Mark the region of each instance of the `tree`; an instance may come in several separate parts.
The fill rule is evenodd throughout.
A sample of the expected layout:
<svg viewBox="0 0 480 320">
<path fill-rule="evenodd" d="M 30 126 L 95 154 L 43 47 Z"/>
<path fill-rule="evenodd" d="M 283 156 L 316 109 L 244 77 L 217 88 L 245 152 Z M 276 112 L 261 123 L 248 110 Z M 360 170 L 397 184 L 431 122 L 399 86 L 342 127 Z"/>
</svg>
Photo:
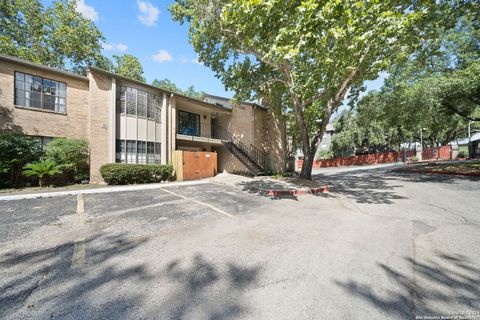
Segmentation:
<svg viewBox="0 0 480 320">
<path fill-rule="evenodd" d="M 103 35 L 92 21 L 82 16 L 76 9 L 76 0 L 56 0 L 48 7 L 44 7 L 39 0 L 0 0 L 0 53 L 6 54 L 54 67 L 65 69 L 69 66 L 76 72 L 82 72 L 86 66 L 94 66 L 111 71 L 111 62 L 101 54 L 102 44 L 105 39 Z"/>
<path fill-rule="evenodd" d="M 89 154 L 88 141 L 81 139 L 76 139 L 58 138 L 49 142 L 45 147 L 45 153 L 43 158 L 46 160 L 52 161 L 58 164 L 67 178 L 71 181 L 80 181 L 89 178 Z"/>
<path fill-rule="evenodd" d="M 114 62 L 114 73 L 135 80 L 145 82 L 145 79 L 143 75 L 144 71 L 141 63 L 138 58 L 132 55 L 128 54 L 124 54 L 122 55 L 113 55 Z"/>
<path fill-rule="evenodd" d="M 152 85 L 168 90 L 174 92 L 197 99 L 201 99 L 205 92 L 201 91 L 196 91 L 193 85 L 188 87 L 187 90 L 182 90 L 182 89 L 178 87 L 172 82 L 168 79 L 161 80 L 155 79 L 152 83 Z"/>
<path fill-rule="evenodd" d="M 55 162 L 47 160 L 44 160 L 24 165 L 22 174 L 28 177 L 33 176 L 39 178 L 39 186 L 42 187 L 47 183 L 49 177 L 62 172 L 61 170 L 61 166 L 57 165 Z"/>
<path fill-rule="evenodd" d="M 283 111 L 293 114 L 302 142 L 303 153 L 305 158 L 301 173 L 302 178 L 310 179 L 314 156 L 332 114 L 338 107 L 351 87 L 377 77 L 379 72 L 386 69 L 389 65 L 403 60 L 413 52 L 420 49 L 423 41 L 436 35 L 439 29 L 431 27 L 430 21 L 434 21 L 438 26 L 453 20 L 455 10 L 449 1 L 425 1 L 421 2 L 401 1 L 317 1 L 313 0 L 293 1 L 273 0 L 269 1 L 221 0 L 177 0 L 171 7 L 173 18 L 181 23 L 188 22 L 190 40 L 202 63 L 212 69 L 228 88 L 235 90 L 242 100 L 274 96 L 283 100 L 281 104 Z M 279 92 L 278 85 L 283 89 Z"/>
</svg>

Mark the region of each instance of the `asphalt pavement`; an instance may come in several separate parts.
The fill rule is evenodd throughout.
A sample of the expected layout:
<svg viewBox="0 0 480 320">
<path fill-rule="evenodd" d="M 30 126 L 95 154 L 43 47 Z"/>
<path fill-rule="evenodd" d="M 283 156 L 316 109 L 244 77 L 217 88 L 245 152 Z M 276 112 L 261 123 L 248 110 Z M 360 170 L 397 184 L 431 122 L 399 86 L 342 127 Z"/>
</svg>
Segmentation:
<svg viewBox="0 0 480 320">
<path fill-rule="evenodd" d="M 81 194 L 0 202 L 0 319 L 410 319 L 452 315 L 468 315 L 473 319 L 480 318 L 480 180 L 467 177 L 442 176 L 392 173 L 389 166 L 315 170 L 315 178 L 331 187 L 327 194 L 281 197 L 271 197 L 225 185 L 207 184 L 96 194 Z"/>
</svg>

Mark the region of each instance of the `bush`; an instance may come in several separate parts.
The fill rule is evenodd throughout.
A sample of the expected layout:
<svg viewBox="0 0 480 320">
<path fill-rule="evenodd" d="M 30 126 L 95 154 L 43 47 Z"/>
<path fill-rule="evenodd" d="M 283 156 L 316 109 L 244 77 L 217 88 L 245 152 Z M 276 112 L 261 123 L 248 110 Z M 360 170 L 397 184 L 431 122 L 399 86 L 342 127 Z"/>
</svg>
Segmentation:
<svg viewBox="0 0 480 320">
<path fill-rule="evenodd" d="M 42 187 L 48 185 L 49 177 L 53 176 L 57 174 L 61 173 L 61 167 L 52 161 L 44 160 L 36 162 L 27 164 L 23 167 L 22 175 L 29 177 L 34 176 L 32 177 L 37 177 L 39 182 L 39 186 Z"/>
<path fill-rule="evenodd" d="M 466 152 L 464 151 L 460 151 L 457 156 L 457 158 L 466 158 Z"/>
<path fill-rule="evenodd" d="M 78 182 L 89 178 L 89 157 L 88 142 L 82 139 L 76 139 L 58 138 L 53 140 L 46 145 L 44 159 L 58 163 L 67 179 L 71 182 Z"/>
<path fill-rule="evenodd" d="M 19 132 L 4 132 L 0 134 L 0 187 L 11 187 L 16 185 L 22 169 L 26 163 L 38 160 L 42 154 L 42 149 L 39 141 Z"/>
<path fill-rule="evenodd" d="M 161 182 L 173 179 L 173 165 L 143 164 L 131 164 L 113 163 L 101 166 L 100 172 L 105 182 L 111 185 L 135 184 Z"/>
<path fill-rule="evenodd" d="M 410 160 L 413 162 L 417 162 L 419 160 L 418 157 L 414 156 L 410 157 Z"/>
</svg>

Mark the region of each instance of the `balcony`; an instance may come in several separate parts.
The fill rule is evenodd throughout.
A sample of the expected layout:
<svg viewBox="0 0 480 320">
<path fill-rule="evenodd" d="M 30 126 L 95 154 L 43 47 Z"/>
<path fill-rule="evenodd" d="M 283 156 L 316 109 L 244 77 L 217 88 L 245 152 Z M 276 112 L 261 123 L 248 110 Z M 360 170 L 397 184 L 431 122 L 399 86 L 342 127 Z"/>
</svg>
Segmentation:
<svg viewBox="0 0 480 320">
<path fill-rule="evenodd" d="M 209 123 L 200 123 L 196 121 L 189 122 L 183 121 L 179 121 L 177 124 L 177 131 L 176 138 L 180 140 L 194 141 L 203 142 L 208 142 L 217 144 L 221 144 L 221 130 L 216 126 Z"/>
</svg>

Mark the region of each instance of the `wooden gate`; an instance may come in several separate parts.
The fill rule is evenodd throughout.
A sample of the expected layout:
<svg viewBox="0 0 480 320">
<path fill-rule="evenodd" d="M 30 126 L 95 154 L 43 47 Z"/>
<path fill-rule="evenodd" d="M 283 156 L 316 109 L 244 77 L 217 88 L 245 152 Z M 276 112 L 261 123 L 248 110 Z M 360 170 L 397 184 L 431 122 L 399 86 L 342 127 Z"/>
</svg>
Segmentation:
<svg viewBox="0 0 480 320">
<path fill-rule="evenodd" d="M 217 154 L 214 152 L 198 152 L 178 150 L 174 152 L 173 163 L 178 181 L 193 180 L 211 177 L 214 177 L 217 173 Z"/>
</svg>

